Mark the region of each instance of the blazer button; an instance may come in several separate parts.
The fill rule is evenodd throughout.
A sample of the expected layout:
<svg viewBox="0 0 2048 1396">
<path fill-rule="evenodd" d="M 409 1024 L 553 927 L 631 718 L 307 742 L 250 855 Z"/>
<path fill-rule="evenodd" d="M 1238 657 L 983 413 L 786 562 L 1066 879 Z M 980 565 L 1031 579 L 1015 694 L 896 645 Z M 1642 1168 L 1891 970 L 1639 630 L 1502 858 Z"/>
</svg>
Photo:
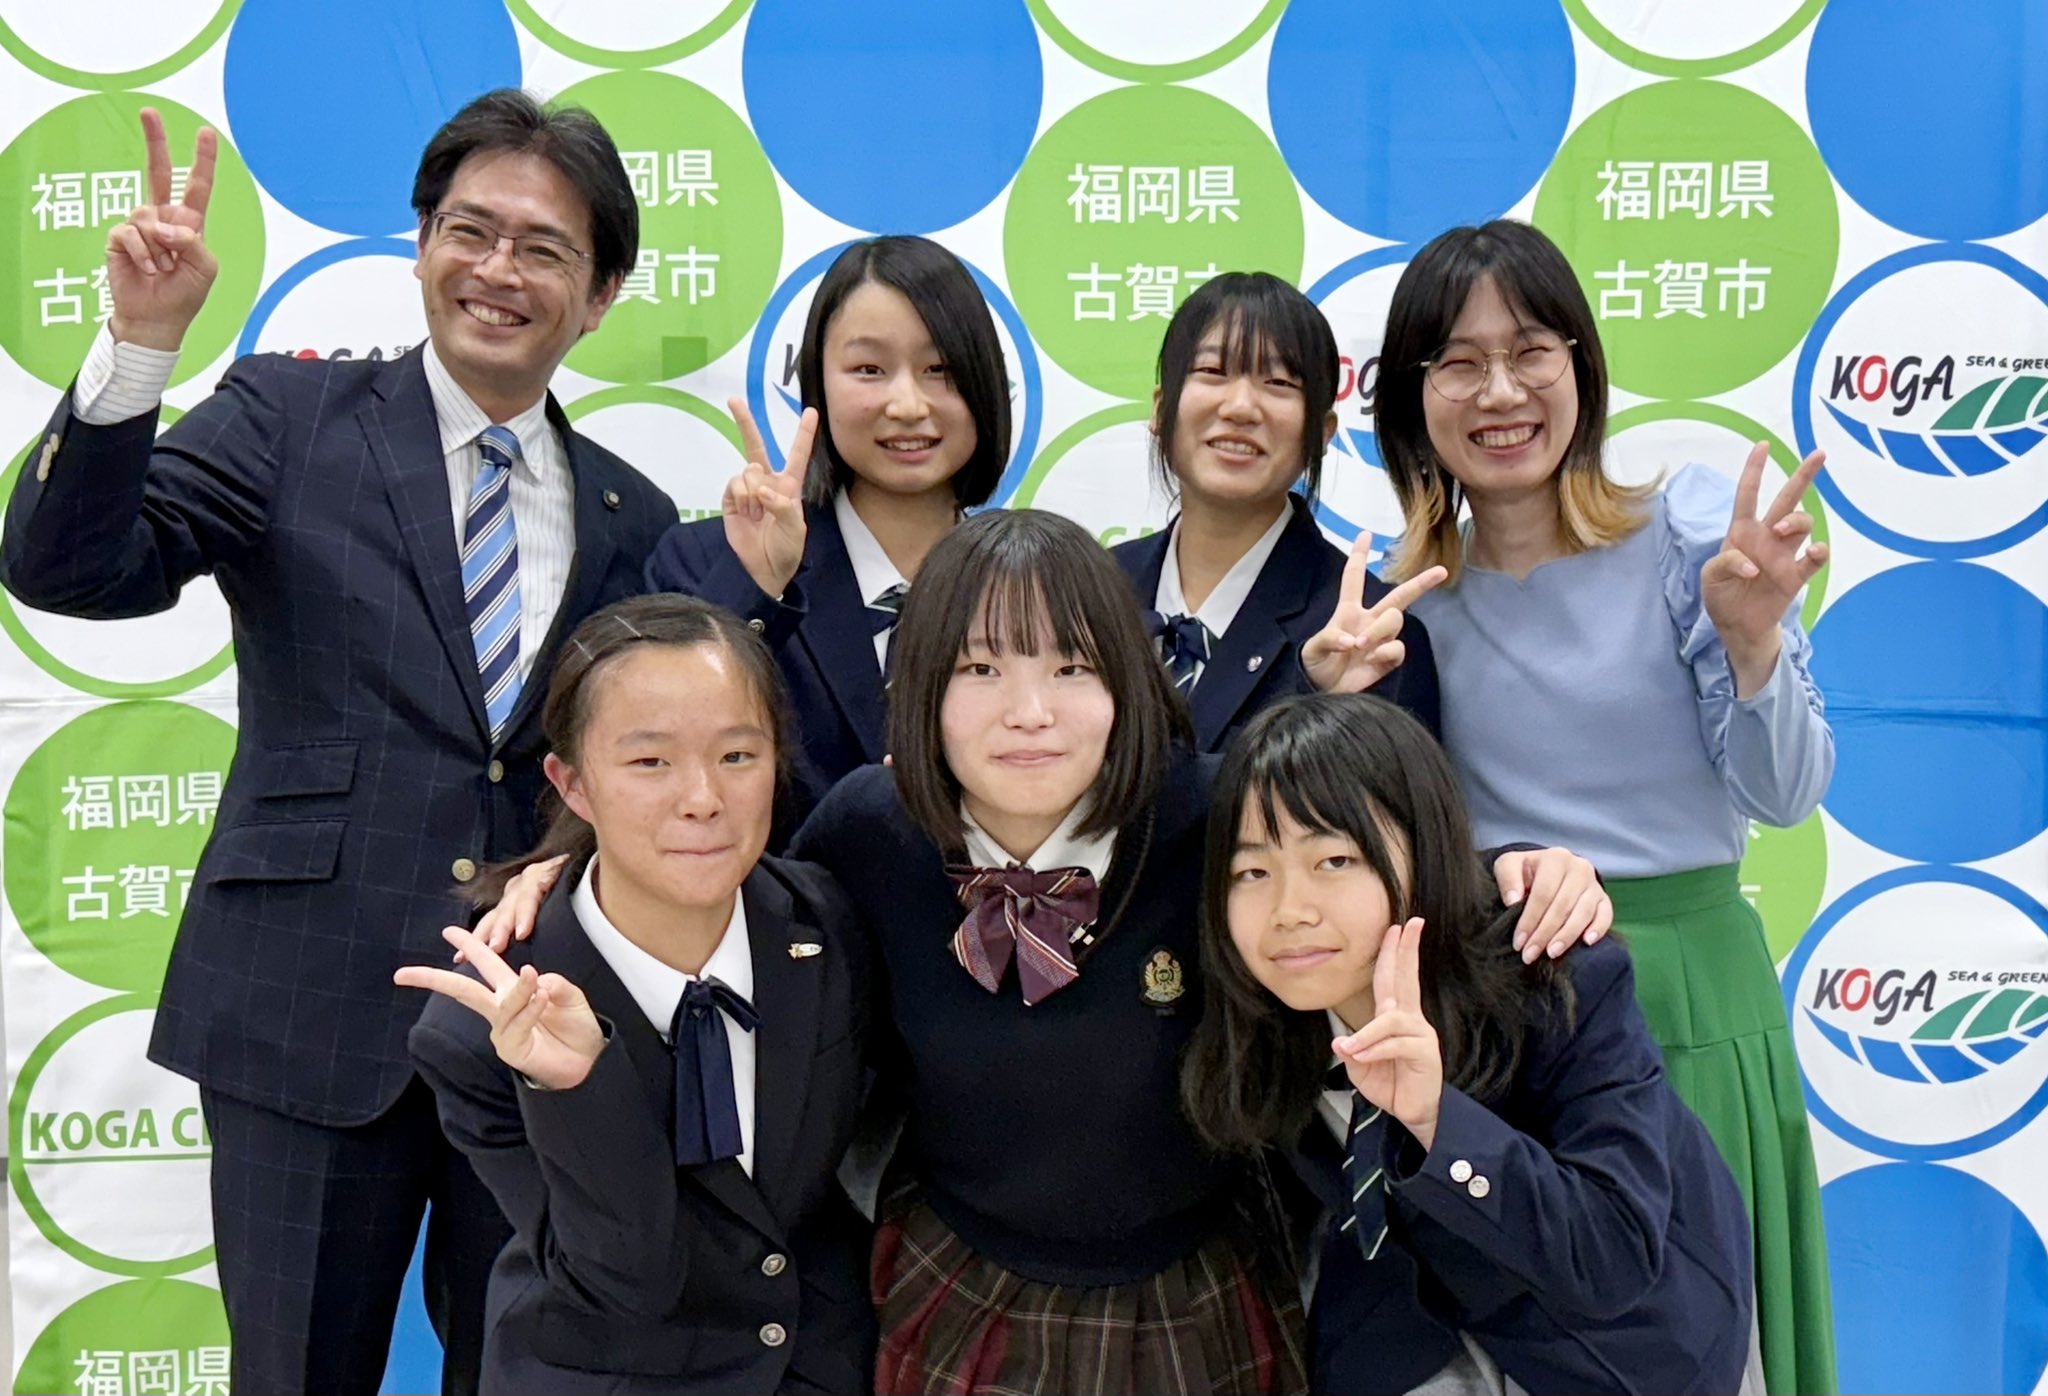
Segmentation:
<svg viewBox="0 0 2048 1396">
<path fill-rule="evenodd" d="M 455 879 L 459 882 L 465 883 L 473 879 L 477 872 L 477 864 L 472 860 L 466 857 L 456 859 L 451 866 L 451 871 Z"/>
<path fill-rule="evenodd" d="M 1470 1196 L 1476 1200 L 1483 1199 L 1488 1196 L 1490 1189 L 1489 1180 L 1483 1175 L 1472 1176 L 1467 1186 L 1467 1190 Z"/>
<path fill-rule="evenodd" d="M 779 1347 L 787 1341 L 787 1333 L 784 1327 L 777 1323 L 770 1322 L 762 1326 L 759 1331 L 760 1342 L 769 1347 Z"/>
<path fill-rule="evenodd" d="M 779 1253 L 771 1253 L 762 1260 L 760 1267 L 762 1273 L 768 1277 L 777 1277 L 785 1270 L 787 1263 L 786 1257 Z"/>
<path fill-rule="evenodd" d="M 762 634 L 765 630 L 765 623 L 759 618 L 749 619 L 747 623 L 749 629 L 756 634 Z"/>
<path fill-rule="evenodd" d="M 1473 1177 L 1474 1170 L 1468 1160 L 1458 1159 L 1451 1164 L 1448 1171 L 1453 1182 L 1464 1184 Z"/>
<path fill-rule="evenodd" d="M 505 773 L 503 763 L 498 760 L 492 760 L 487 767 L 487 779 L 494 784 L 501 783 Z"/>
</svg>

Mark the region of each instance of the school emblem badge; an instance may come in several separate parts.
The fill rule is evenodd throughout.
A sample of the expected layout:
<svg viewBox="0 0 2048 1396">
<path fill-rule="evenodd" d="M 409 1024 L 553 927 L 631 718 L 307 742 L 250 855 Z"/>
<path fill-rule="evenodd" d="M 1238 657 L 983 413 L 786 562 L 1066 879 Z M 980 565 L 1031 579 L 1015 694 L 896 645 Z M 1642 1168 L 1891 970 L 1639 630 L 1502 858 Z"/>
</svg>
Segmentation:
<svg viewBox="0 0 2048 1396">
<path fill-rule="evenodd" d="M 1168 1010 L 1183 996 L 1186 986 L 1182 965 L 1168 949 L 1156 949 L 1148 958 L 1142 972 L 1142 999 L 1157 1009 Z"/>
</svg>

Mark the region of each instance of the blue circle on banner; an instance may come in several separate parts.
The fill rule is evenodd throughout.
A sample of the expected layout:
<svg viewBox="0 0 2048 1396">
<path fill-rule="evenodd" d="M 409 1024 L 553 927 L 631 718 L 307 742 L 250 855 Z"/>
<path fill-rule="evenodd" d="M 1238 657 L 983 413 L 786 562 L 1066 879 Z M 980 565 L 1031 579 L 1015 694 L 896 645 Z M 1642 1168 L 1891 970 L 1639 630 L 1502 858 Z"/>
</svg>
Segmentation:
<svg viewBox="0 0 2048 1396">
<path fill-rule="evenodd" d="M 1849 1393 L 2029 1393 L 2048 1367 L 2048 1249 L 2025 1213 L 1983 1179 L 1940 1164 L 1887 1163 L 1844 1174 L 1821 1189 L 1833 1297 L 1839 1389 Z"/>
<path fill-rule="evenodd" d="M 747 114 L 772 164 L 798 194 L 828 216 L 862 230 L 897 233 L 926 232 L 956 224 L 986 206 L 1018 173 L 1036 130 L 1044 87 L 1039 37 L 1023 0 L 897 0 L 882 21 L 875 9 L 838 0 L 758 0 L 748 18 L 742 61 Z"/>
<path fill-rule="evenodd" d="M 2024 641 L 2048 633 L 2048 607 L 2021 585 L 1997 571 L 1967 563 L 1921 562 L 1888 569 L 1837 597 L 1814 627 L 1812 674 L 1825 697 L 1836 748 L 1836 767 L 1825 801 L 1828 812 L 1857 837 L 1898 856 L 1928 862 L 1973 862 L 2008 851 L 2040 833 L 2048 821 L 2048 691 L 2038 643 L 2029 654 Z"/>
<path fill-rule="evenodd" d="M 252 354 L 263 329 L 280 303 L 304 281 L 327 267 L 360 257 L 390 256 L 412 261 L 418 250 L 412 241 L 386 237 L 357 239 L 324 247 L 302 259 L 284 272 L 264 291 L 251 311 L 236 349 L 237 356 Z"/>
<path fill-rule="evenodd" d="M 2036 174 L 2048 158 L 2048 28 L 2042 25 L 2039 0 L 1981 0 L 1955 7 L 1930 6 L 1919 0 L 1859 0 L 1826 6 L 1814 29 L 1807 65 L 1806 99 L 1812 133 L 1829 169 L 1845 191 L 1872 215 L 1908 233 L 1935 239 L 1983 239 L 2017 230 L 2048 214 L 2048 182 Z"/>
<path fill-rule="evenodd" d="M 513 21 L 499 0 L 246 0 L 230 32 L 225 58 L 224 93 L 227 115 L 244 161 L 261 186 L 289 211 L 323 228 L 359 236 L 388 234 L 417 226 L 410 206 L 413 176 L 428 139 L 460 107 L 490 89 L 521 84 L 522 71 Z"/>
<path fill-rule="evenodd" d="M 1293 0 L 1276 29 L 1269 63 L 1268 98 L 1274 139 L 1302 187 L 1329 213 L 1362 232 L 1397 241 L 1424 241 L 1453 225 L 1483 221 L 1508 209 L 1533 187 L 1552 161 L 1565 133 L 1575 89 L 1575 59 L 1570 27 L 1560 5 L 1508 0 Z"/>
<path fill-rule="evenodd" d="M 1326 272 L 1304 293 L 1319 306 L 1328 296 L 1358 276 L 1377 269 L 1410 261 L 1418 249 L 1403 244 L 1373 249 L 1353 257 Z M 1341 428 L 1331 442 L 1328 450 L 1357 461 L 1363 468 L 1385 471 L 1375 432 L 1360 428 Z M 1347 542 L 1354 541 L 1363 526 L 1318 499 L 1314 510 L 1318 523 Z M 1374 555 L 1382 557 L 1399 542 L 1399 534 L 1382 534 L 1375 531 L 1370 534 Z"/>
<path fill-rule="evenodd" d="M 1857 884 L 1821 910 L 1786 961 L 1781 976 L 1781 990 L 1788 1022 L 1797 1022 L 1802 1009 L 1799 996 L 1806 968 L 1831 932 L 1851 913 L 1881 895 L 1915 884 L 1936 883 L 1970 888 L 1998 898 L 2025 915 L 2044 936 L 2048 936 L 2048 909 L 2009 882 L 1970 867 L 1914 865 L 1892 869 Z M 1803 1065 L 1801 1077 L 1804 1098 L 1811 1115 L 1847 1142 L 1865 1150 L 1905 1161 L 1928 1162 L 1965 1156 L 1988 1149 L 2027 1128 L 2048 1106 L 2047 1081 L 2007 1117 L 1964 1137 L 1938 1142 L 1903 1142 L 1875 1134 L 1843 1116 L 1818 1091 Z M 1969 1090 L 1967 1085 L 1940 1088 Z"/>
<path fill-rule="evenodd" d="M 1838 289 L 1822 309 L 1801 348 L 1795 369 L 1792 403 L 1795 440 L 1802 455 L 1811 453 L 1818 445 L 1813 423 L 1816 378 L 1823 349 L 1841 316 L 1868 291 L 1894 275 L 1920 265 L 1945 262 L 1977 263 L 1997 270 L 2048 306 L 2048 277 L 1998 249 L 1967 242 L 1922 244 L 1904 249 L 1867 266 Z M 1939 559 L 1965 559 L 2000 552 L 2030 538 L 2048 522 L 2048 499 L 2019 521 L 1976 539 L 1945 541 L 1920 539 L 1891 528 L 1869 515 L 1847 496 L 1831 471 L 1823 470 L 1814 481 L 1830 509 L 1858 532 L 1887 547 L 1919 557 Z"/>
<path fill-rule="evenodd" d="M 1043 418 L 1041 371 L 1025 325 L 1006 293 L 977 267 L 961 258 L 1000 323 L 1017 346 L 1025 408 L 1014 449 L 987 507 L 1002 507 L 1019 487 L 1035 454 Z M 797 267 L 774 292 L 761 315 L 749 347 L 746 374 L 748 406 L 757 423 L 761 425 L 772 467 L 779 471 L 786 463 L 779 440 L 765 427 L 769 420 L 767 365 L 775 330 L 794 298 L 821 277 L 851 242 L 825 248 Z M 778 386 L 776 390 L 792 411 L 800 411 L 798 400 Z"/>
</svg>

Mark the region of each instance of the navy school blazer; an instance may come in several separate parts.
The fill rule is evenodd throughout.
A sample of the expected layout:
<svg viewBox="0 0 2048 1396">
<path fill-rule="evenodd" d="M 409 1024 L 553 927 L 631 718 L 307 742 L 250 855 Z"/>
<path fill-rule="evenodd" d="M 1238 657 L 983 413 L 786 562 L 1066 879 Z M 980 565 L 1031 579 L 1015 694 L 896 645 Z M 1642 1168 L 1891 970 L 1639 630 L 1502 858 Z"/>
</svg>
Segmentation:
<svg viewBox="0 0 2048 1396">
<path fill-rule="evenodd" d="M 231 608 L 240 732 L 211 837 L 200 858 L 169 963 L 149 1058 L 232 1098 L 323 1125 L 363 1124 L 386 1111 L 413 1078 L 405 1040 L 418 1005 L 390 980 L 398 966 L 443 959 L 439 927 L 467 916 L 455 883 L 470 866 L 517 855 L 536 843 L 544 695 L 561 638 L 595 609 L 638 592 L 644 559 L 676 515 L 671 499 L 616 456 L 575 433 L 551 397 L 547 409 L 574 477 L 575 557 L 561 605 L 504 734 L 491 740 L 466 616 L 440 430 L 419 355 L 387 361 L 317 361 L 262 354 L 236 361 L 213 394 L 157 438 L 155 412 L 103 427 L 74 420 L 69 390 L 25 465 L 7 507 L 0 581 L 26 604 L 95 620 L 152 614 L 172 607 L 186 581 L 210 573 Z"/>
<path fill-rule="evenodd" d="M 780 602 L 761 591 L 726 541 L 722 517 L 672 525 L 646 563 L 647 590 L 682 592 L 713 602 L 737 614 L 762 635 L 776 655 L 789 692 L 801 748 L 795 776 L 795 815 L 798 822 L 841 777 L 858 767 L 883 760 L 886 710 L 882 672 L 874 651 L 873 633 L 832 504 L 805 506 L 808 533 L 803 560 Z"/>
<path fill-rule="evenodd" d="M 1289 495 L 1289 520 L 1237 615 L 1216 645 L 1189 697 L 1199 751 L 1220 752 L 1239 729 L 1264 707 L 1310 688 L 1300 666 L 1301 647 L 1327 623 L 1336 606 L 1346 555 L 1323 536 L 1308 505 L 1299 495 Z M 1401 636 L 1406 648 L 1405 662 L 1371 691 L 1411 711 L 1435 736 L 1441 737 L 1438 679 L 1429 637 L 1420 620 L 1407 615 Z M 1130 579 L 1141 609 L 1153 610 L 1172 525 L 1153 534 L 1114 546 L 1110 551 Z M 1366 604 L 1374 604 L 1392 588 L 1370 573 L 1366 583 Z"/>
<path fill-rule="evenodd" d="M 1313 1390 L 1352 1393 L 1403 1393 L 1427 1379 L 1459 1350 L 1458 1329 L 1470 1334 L 1513 1380 L 1532 1393 L 1728 1393 L 1737 1390 L 1749 1352 L 1752 1306 L 1750 1223 L 1738 1187 L 1703 1125 L 1672 1091 L 1636 1001 L 1630 959 L 1623 945 L 1610 940 L 1575 949 L 1560 961 L 1576 993 L 1575 1021 L 1568 1032 L 1542 995 L 1532 1005 L 1516 1080 L 1490 1107 L 1446 1085 L 1435 1140 L 1427 1154 L 1396 1121 L 1386 1130 L 1387 1240 L 1369 1264 L 1351 1232 L 1336 1229 L 1350 1208 L 1338 1145 L 1320 1116 L 1312 1118 L 1281 1177 L 1322 1210 L 1312 1242 L 1321 1261 L 1310 1313 Z"/>
<path fill-rule="evenodd" d="M 732 1158 L 692 1167 L 673 1162 L 673 1054 L 577 921 L 566 875 L 541 908 L 533 937 L 510 947 L 506 962 L 560 973 L 585 992 L 610 1039 L 585 1083 L 563 1092 L 531 1089 L 497 1058 L 484 1018 L 443 995 L 431 995 L 410 1036 L 412 1056 L 435 1093 L 443 1128 L 488 1186 L 516 1232 L 491 1272 L 481 1388 L 485 1392 L 667 1396 L 671 1393 L 866 1393 L 872 1380 L 874 1321 L 865 1283 L 870 1232 L 834 1177 L 861 1099 L 868 1017 L 868 955 L 843 891 L 819 869 L 765 858 L 743 883 L 759 1016 L 753 1176 Z M 822 947 L 799 958 L 792 944 Z"/>
</svg>

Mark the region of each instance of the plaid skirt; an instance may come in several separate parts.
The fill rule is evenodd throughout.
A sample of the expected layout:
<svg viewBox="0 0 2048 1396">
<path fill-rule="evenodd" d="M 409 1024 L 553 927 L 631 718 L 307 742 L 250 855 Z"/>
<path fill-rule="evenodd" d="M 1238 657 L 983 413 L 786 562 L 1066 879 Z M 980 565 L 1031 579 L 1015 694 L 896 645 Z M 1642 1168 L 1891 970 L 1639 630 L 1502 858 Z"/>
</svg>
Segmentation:
<svg viewBox="0 0 2048 1396">
<path fill-rule="evenodd" d="M 1063 1286 L 1027 1280 L 974 1253 L 912 1190 L 900 1190 L 885 1202 L 872 1256 L 871 1285 L 881 1333 L 875 1381 L 877 1396 L 1298 1396 L 1306 1390 L 1303 1313 L 1298 1297 L 1273 1293 L 1257 1282 L 1255 1261 L 1228 1237 L 1217 1237 L 1146 1281 L 1103 1287 Z"/>
</svg>

